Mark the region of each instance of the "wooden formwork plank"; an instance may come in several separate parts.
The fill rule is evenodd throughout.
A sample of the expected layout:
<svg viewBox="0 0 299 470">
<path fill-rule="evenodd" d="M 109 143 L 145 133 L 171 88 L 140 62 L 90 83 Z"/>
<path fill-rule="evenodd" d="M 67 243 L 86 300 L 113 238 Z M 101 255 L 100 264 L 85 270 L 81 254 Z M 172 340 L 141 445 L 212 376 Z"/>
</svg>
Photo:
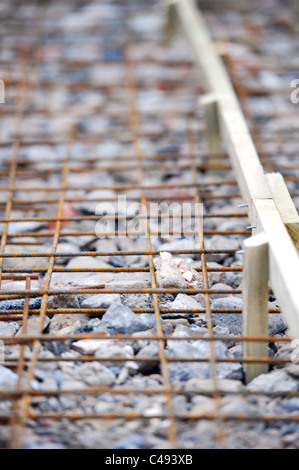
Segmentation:
<svg viewBox="0 0 299 470">
<path fill-rule="evenodd" d="M 298 212 L 288 191 L 288 189 L 282 175 L 279 173 L 271 173 L 266 175 L 266 176 L 272 195 L 274 201 L 282 219 L 295 246 L 298 252 L 299 250 L 299 216 Z"/>
<path fill-rule="evenodd" d="M 193 0 L 172 0 L 185 33 L 193 50 L 195 61 L 202 73 L 207 91 L 218 95 L 218 112 L 221 135 L 232 163 L 243 198 L 248 205 L 251 224 L 257 226 L 256 233 L 264 232 L 268 240 L 269 248 L 269 270 L 271 283 L 274 290 L 291 333 L 295 337 L 299 337 L 299 290 L 297 286 L 299 275 L 299 256 L 286 228 L 279 210 L 279 205 L 283 206 L 283 202 L 279 204 L 275 195 L 271 191 L 262 167 L 244 116 L 227 71 L 216 50 L 201 14 Z"/>
<path fill-rule="evenodd" d="M 266 174 L 266 177 L 273 199 L 282 218 L 283 222 L 286 224 L 294 224 L 299 223 L 299 215 L 297 210 L 290 195 L 287 187 L 282 175 L 278 172 Z"/>
</svg>

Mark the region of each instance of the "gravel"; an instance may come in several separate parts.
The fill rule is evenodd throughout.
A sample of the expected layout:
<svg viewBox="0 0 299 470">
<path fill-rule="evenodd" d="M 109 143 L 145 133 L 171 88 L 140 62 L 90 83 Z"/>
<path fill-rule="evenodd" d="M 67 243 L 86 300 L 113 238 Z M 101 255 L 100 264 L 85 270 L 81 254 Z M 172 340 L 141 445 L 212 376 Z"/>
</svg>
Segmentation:
<svg viewBox="0 0 299 470">
<path fill-rule="evenodd" d="M 140 207 L 135 202 L 146 198 L 148 205 L 155 200 L 172 202 L 195 201 L 194 173 L 190 165 L 190 142 L 185 127 L 194 131 L 193 150 L 198 168 L 200 194 L 204 203 L 204 247 L 208 250 L 241 250 L 245 237 L 235 231 L 244 231 L 249 223 L 245 217 L 236 217 L 247 210 L 236 206 L 244 201 L 234 196 L 238 192 L 233 171 L 224 167 L 219 173 L 207 167 L 202 108 L 198 103 L 198 78 L 194 74 L 190 49 L 180 33 L 166 44 L 163 31 L 165 17 L 159 2 L 103 2 L 88 0 L 64 6 L 49 2 L 46 29 L 41 47 L 42 65 L 38 71 L 41 84 L 47 82 L 47 93 L 37 87 L 26 105 L 30 112 L 22 122 L 19 153 L 23 163 L 17 170 L 24 191 L 17 187 L 14 197 L 22 201 L 10 215 L 15 221 L 8 224 L 9 241 L 4 252 L 47 253 L 52 251 L 53 237 L 34 233 L 56 231 L 57 207 L 48 201 L 59 198 L 57 171 L 66 155 L 65 142 L 74 124 L 79 124 L 70 155 L 66 200 L 62 207 L 62 218 L 50 288 L 68 290 L 70 294 L 50 295 L 41 333 L 38 315 L 29 313 L 31 309 L 41 309 L 41 298 L 30 297 L 27 330 L 29 335 L 43 334 L 45 340 L 22 346 L 6 339 L 0 346 L 5 361 L 0 366 L 0 389 L 15 390 L 17 381 L 15 365 L 23 352 L 27 367 L 23 367 L 22 384 L 27 387 L 28 370 L 34 365 L 32 386 L 47 397 L 33 393 L 30 397 L 29 415 L 44 413 L 41 419 L 27 419 L 21 435 L 24 448 L 56 448 L 169 449 L 169 411 L 174 414 L 179 447 L 183 450 L 207 448 L 299 448 L 299 425 L 291 419 L 298 416 L 299 365 L 294 363 L 272 365 L 267 373 L 258 376 L 246 385 L 242 364 L 243 345 L 233 337 L 242 334 L 242 313 L 212 313 L 213 326 L 208 324 L 209 315 L 184 313 L 185 309 L 206 309 L 206 294 L 191 295 L 187 289 L 201 290 L 203 286 L 202 262 L 216 271 L 208 271 L 208 284 L 216 293 L 210 295 L 212 309 L 242 309 L 242 294 L 234 293 L 234 289 L 242 290 L 242 271 L 220 271 L 224 269 L 242 267 L 243 256 L 239 253 L 199 254 L 198 227 L 193 219 L 179 239 L 165 232 L 155 236 L 152 232 L 166 228 L 167 217 L 150 217 L 149 224 L 152 234 L 150 247 L 143 236 L 107 238 L 96 232 L 106 229 L 100 218 L 103 207 L 110 214 L 124 214 L 127 206 L 133 218 Z M 259 127 L 264 152 L 275 166 L 277 154 L 285 164 L 293 165 L 298 153 L 293 105 L 276 93 L 277 86 L 284 87 L 293 77 L 273 68 L 285 64 L 288 71 L 297 69 L 297 42 L 296 23 L 277 0 L 261 1 L 251 14 L 249 5 L 244 29 L 244 15 L 225 8 L 222 13 L 212 9 L 207 17 L 216 36 L 226 28 L 232 58 L 237 60 L 240 79 L 244 85 L 258 89 L 269 88 L 275 93 L 270 95 L 248 96 L 248 105 Z M 27 45 L 41 9 L 38 3 L 15 9 L 15 0 L 2 0 L 1 13 L 13 22 L 3 22 L 3 60 L 9 59 L 12 77 L 16 76 L 18 62 L 16 36 L 11 26 L 17 18 L 19 27 L 18 41 Z M 138 143 L 143 168 L 141 185 L 130 125 L 128 96 L 124 91 L 126 74 L 123 50 L 129 36 L 133 39 L 130 52 L 136 74 L 139 136 Z M 24 299 L 0 300 L 0 338 L 22 337 L 22 321 L 16 321 L 12 310 L 24 310 Z M 39 269 L 38 278 L 31 281 L 31 292 L 43 288 L 51 257 L 4 257 L 4 268 Z M 269 354 L 276 359 L 290 357 L 295 349 L 277 340 L 288 333 L 282 314 L 269 314 L 269 334 L 278 338 L 268 346 Z M 16 138 L 10 117 L 14 104 L 10 103 L 1 128 L 0 163 L 5 171 L 11 158 L 10 143 Z M 207 420 L 199 415 L 217 411 L 235 417 L 247 415 L 250 419 Z M 7 293 L 25 288 L 25 280 L 13 281 L 3 278 L 2 289 Z M 13 400 L 0 399 L 0 422 L 12 415 Z M 159 289 L 185 289 L 179 293 L 135 293 L 153 286 L 155 281 Z M 0 424 L 0 447 L 8 447 L 10 438 L 8 426 Z M 109 218 L 108 229 L 127 230 L 125 220 Z M 285 414 L 290 420 L 259 421 L 252 417 Z M 49 222 L 21 222 L 24 217 L 47 217 Z M 220 337 L 213 345 L 216 362 L 211 361 L 211 333 Z M 126 192 L 127 203 L 118 208 L 116 198 Z M 95 294 L 75 294 L 78 288 L 94 288 Z M 89 393 L 86 387 L 111 387 L 100 393 Z M 156 255 L 127 254 L 155 249 Z M 277 300 L 272 296 L 268 308 L 277 308 Z M 297 191 L 296 181 L 288 181 L 289 189 Z M 7 193 L 2 190 L 0 202 L 6 205 Z M 170 397 L 167 393 L 168 375 L 173 389 Z M 156 299 L 160 309 L 177 310 L 176 314 L 158 311 Z M 115 339 L 112 335 L 130 335 L 130 339 Z M 59 413 L 64 419 L 53 420 L 48 416 Z M 162 329 L 168 339 L 156 340 Z M 127 272 L 128 268 L 148 268 L 143 271 Z M 104 309 L 100 312 L 84 313 L 86 309 Z M 173 230 L 179 229 L 180 221 L 174 220 Z M 78 272 L 63 272 L 63 268 L 82 270 Z M 123 419 L 135 413 L 141 417 L 134 419 Z M 28 237 L 12 237 L 23 231 Z M 89 338 L 89 333 L 99 335 L 101 339 Z M 83 419 L 67 419 L 68 413 Z M 174 213 L 180 213 L 181 206 L 175 205 Z M 27 176 L 34 164 L 34 176 Z M 70 256 L 72 252 L 81 252 L 82 256 Z M 219 395 L 215 400 L 215 379 Z M 236 233 L 215 234 L 216 230 Z M 57 336 L 56 340 L 49 340 L 48 334 Z M 96 250 L 105 256 L 92 256 Z M 48 202 L 37 206 L 37 199 Z M 299 177 L 295 167 L 291 176 Z M 230 334 L 231 341 L 220 339 Z M 76 309 L 76 314 L 62 309 Z M 95 414 L 98 419 L 84 419 Z M 35 204 L 31 211 L 26 203 Z M 188 412 L 194 419 L 185 419 Z M 73 62 L 65 67 L 64 60 Z M 221 185 L 223 179 L 231 184 Z"/>
</svg>

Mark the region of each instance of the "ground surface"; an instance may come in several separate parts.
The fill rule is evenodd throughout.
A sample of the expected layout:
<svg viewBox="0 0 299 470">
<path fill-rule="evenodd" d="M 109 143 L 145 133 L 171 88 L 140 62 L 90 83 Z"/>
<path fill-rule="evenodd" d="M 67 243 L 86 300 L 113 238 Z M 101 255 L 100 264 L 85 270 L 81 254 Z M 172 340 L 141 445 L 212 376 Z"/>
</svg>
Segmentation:
<svg viewBox="0 0 299 470">
<path fill-rule="evenodd" d="M 288 332 L 273 294 L 269 298 L 269 335 L 277 337 L 269 344 L 270 370 L 245 386 L 242 357 L 242 309 L 242 256 L 238 253 L 249 234 L 247 216 L 228 160 L 225 155 L 208 156 L 204 134 L 203 111 L 197 97 L 205 92 L 194 66 L 189 48 L 180 32 L 165 40 L 165 11 L 161 2 L 130 1 L 85 2 L 1 3 L 2 41 L 0 75 L 6 84 L 6 102 L 2 109 L 0 154 L 2 247 L 7 255 L 3 263 L 0 337 L 5 343 L 4 362 L 0 369 L 0 447 L 51 448 L 186 448 L 281 448 L 298 446 L 299 368 L 289 360 L 293 350 L 285 339 Z M 282 171 L 295 201 L 299 206 L 296 123 L 297 105 L 290 99 L 290 84 L 298 69 L 298 34 L 295 18 L 274 2 L 261 2 L 255 13 L 213 9 L 206 12 L 207 21 L 242 94 L 244 108 L 265 168 Z M 24 296 L 25 280 L 14 276 L 31 274 L 28 328 L 23 324 L 28 312 Z M 204 218 L 186 217 L 181 225 L 182 203 L 194 213 L 197 204 L 203 204 Z M 163 202 L 173 210 L 160 217 L 154 204 Z M 11 253 L 30 253 L 44 256 L 12 256 Z M 128 221 L 119 216 L 130 213 Z M 201 290 L 211 288 L 207 297 Z"/>
</svg>

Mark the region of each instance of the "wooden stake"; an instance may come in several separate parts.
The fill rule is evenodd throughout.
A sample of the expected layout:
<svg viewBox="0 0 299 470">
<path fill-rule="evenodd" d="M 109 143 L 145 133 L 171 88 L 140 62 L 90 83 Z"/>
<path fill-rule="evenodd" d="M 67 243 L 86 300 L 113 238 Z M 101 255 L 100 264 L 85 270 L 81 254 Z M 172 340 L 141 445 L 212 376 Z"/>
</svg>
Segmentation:
<svg viewBox="0 0 299 470">
<path fill-rule="evenodd" d="M 166 19 L 164 31 L 165 38 L 166 42 L 167 42 L 173 39 L 178 28 L 178 18 L 175 3 L 175 1 L 171 0 L 166 0 Z"/>
<path fill-rule="evenodd" d="M 200 105 L 203 107 L 206 139 L 208 148 L 208 154 L 218 154 L 222 153 L 221 143 L 219 122 L 218 117 L 218 112 L 217 105 L 218 107 L 217 98 L 217 94 L 209 93 L 200 98 Z M 213 160 L 213 162 L 217 163 L 217 160 Z"/>
<path fill-rule="evenodd" d="M 245 253 L 244 254 L 243 291 L 243 335 L 251 337 L 268 336 L 268 285 L 269 273 L 268 258 L 268 242 L 266 236 L 262 233 L 252 237 L 244 242 Z M 244 358 L 259 358 L 268 356 L 268 343 L 265 341 L 244 341 Z M 254 379 L 258 375 L 268 372 L 268 363 L 249 363 L 244 362 L 244 367 L 246 382 L 247 383 Z"/>
</svg>

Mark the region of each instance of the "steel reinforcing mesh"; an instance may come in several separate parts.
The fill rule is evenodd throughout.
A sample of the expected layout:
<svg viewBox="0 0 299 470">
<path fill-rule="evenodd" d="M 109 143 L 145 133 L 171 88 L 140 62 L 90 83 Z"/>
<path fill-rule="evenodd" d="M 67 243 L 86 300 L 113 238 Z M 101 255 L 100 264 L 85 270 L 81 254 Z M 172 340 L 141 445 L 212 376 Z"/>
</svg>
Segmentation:
<svg viewBox="0 0 299 470">
<path fill-rule="evenodd" d="M 269 292 L 270 336 L 261 338 L 242 337 L 242 254 L 238 253 L 250 233 L 248 218 L 226 153 L 208 155 L 204 134 L 203 110 L 198 99 L 205 91 L 194 68 L 189 48 L 180 32 L 167 42 L 164 35 L 165 10 L 160 2 L 109 1 L 65 2 L 3 2 L 0 9 L 2 35 L 0 57 L 0 75 L 5 85 L 5 103 L 1 105 L 0 173 L 1 262 L 0 349 L 3 361 L 0 370 L 0 447 L 180 448 L 284 446 L 293 445 L 283 437 L 298 433 L 297 368 L 291 361 L 288 335 L 273 293 Z M 243 364 L 249 362 L 269 364 L 268 387 L 244 385 Z M 181 284 L 162 282 L 157 273 L 161 251 L 170 253 L 172 263 L 185 275 Z M 269 342 L 269 357 L 243 358 L 242 343 L 248 340 Z M 181 209 L 189 207 L 188 224 L 183 226 Z M 161 214 L 159 203 L 176 209 Z M 297 175 L 293 172 L 285 177 L 292 182 Z M 113 315 L 113 301 L 120 310 Z M 244 88 L 240 91 L 245 104 Z"/>
</svg>

